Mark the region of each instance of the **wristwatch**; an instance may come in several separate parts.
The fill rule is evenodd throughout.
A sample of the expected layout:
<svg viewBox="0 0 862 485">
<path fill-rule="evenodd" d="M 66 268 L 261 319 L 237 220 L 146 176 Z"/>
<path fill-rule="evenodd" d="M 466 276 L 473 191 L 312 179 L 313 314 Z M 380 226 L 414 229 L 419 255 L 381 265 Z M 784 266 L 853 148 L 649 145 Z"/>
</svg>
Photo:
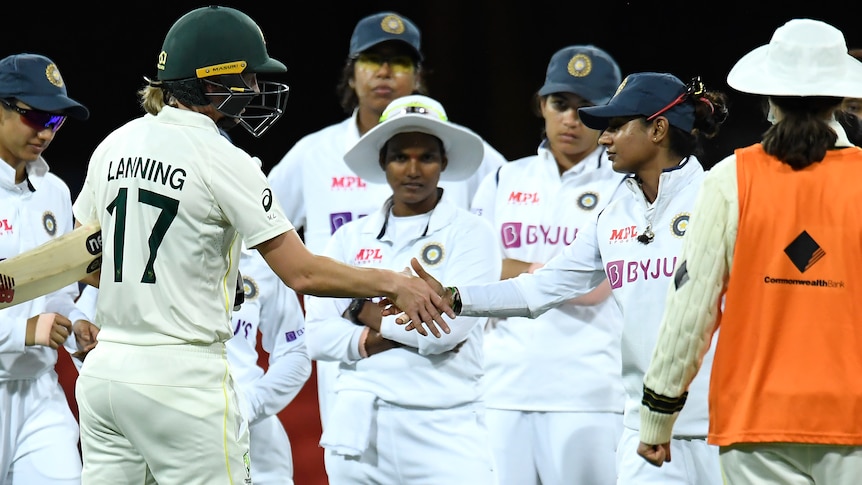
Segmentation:
<svg viewBox="0 0 862 485">
<path fill-rule="evenodd" d="M 355 324 L 364 326 L 363 322 L 359 321 L 359 316 L 366 302 L 371 300 L 368 298 L 354 298 L 350 304 L 345 312 L 346 318 Z"/>
</svg>

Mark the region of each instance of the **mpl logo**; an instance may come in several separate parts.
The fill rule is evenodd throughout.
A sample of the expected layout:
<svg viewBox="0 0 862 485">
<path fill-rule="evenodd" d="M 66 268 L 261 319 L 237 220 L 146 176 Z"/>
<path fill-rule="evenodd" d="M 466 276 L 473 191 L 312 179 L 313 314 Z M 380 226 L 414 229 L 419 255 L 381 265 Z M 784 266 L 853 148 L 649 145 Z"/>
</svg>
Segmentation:
<svg viewBox="0 0 862 485">
<path fill-rule="evenodd" d="M 0 233 L 12 233 L 13 231 L 13 227 L 11 223 L 12 222 L 7 219 L 0 219 Z"/>
<path fill-rule="evenodd" d="M 611 244 L 624 242 L 628 242 L 635 239 L 638 235 L 637 226 L 627 226 L 627 227 L 616 229 L 612 229 L 611 234 L 609 241 Z"/>
<path fill-rule="evenodd" d="M 354 175 L 348 176 L 332 177 L 331 190 L 365 189 L 368 185 L 359 177 Z"/>
<path fill-rule="evenodd" d="M 368 248 L 364 249 L 360 249 L 354 258 L 354 264 L 359 265 L 364 265 L 382 262 L 383 258 L 382 250 L 378 248 Z"/>
<path fill-rule="evenodd" d="M 671 258 L 666 257 L 637 261 L 630 261 L 618 260 L 609 262 L 606 266 L 606 274 L 612 289 L 617 289 L 628 283 L 632 283 L 641 280 L 646 281 L 672 277 L 677 258 L 676 256 Z"/>
<path fill-rule="evenodd" d="M 540 202 L 539 198 L 539 194 L 536 192 L 530 193 L 526 193 L 514 191 L 509 194 L 508 203 L 511 204 L 519 205 L 536 204 Z"/>
</svg>

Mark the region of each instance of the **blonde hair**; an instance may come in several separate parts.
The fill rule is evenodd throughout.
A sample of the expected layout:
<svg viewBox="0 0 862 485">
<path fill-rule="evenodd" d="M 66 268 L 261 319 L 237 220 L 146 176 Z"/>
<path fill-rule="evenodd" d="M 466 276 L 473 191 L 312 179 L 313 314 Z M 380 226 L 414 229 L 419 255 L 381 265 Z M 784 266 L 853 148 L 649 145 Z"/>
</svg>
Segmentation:
<svg viewBox="0 0 862 485">
<path fill-rule="evenodd" d="M 139 90 L 137 94 L 140 96 L 140 105 L 148 114 L 156 115 L 161 111 L 163 107 L 169 104 L 166 100 L 166 96 L 168 96 L 162 88 L 148 84 Z"/>
</svg>

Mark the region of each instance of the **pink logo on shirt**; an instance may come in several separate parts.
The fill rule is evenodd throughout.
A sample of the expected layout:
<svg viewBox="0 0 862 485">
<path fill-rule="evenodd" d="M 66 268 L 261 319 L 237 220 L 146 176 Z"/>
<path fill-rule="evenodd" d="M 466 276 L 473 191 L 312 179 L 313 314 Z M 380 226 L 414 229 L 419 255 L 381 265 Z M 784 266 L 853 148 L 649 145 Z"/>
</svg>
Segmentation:
<svg viewBox="0 0 862 485">
<path fill-rule="evenodd" d="M 540 202 L 538 192 L 527 193 L 512 191 L 509 196 L 508 203 L 518 205 L 536 204 Z"/>
<path fill-rule="evenodd" d="M 636 238 L 638 234 L 637 226 L 629 226 L 621 228 L 612 230 L 609 242 L 611 243 L 626 242 L 632 240 Z"/>
<path fill-rule="evenodd" d="M 569 245 L 577 238 L 578 228 L 564 227 L 556 226 L 550 227 L 542 225 L 525 225 L 519 222 L 502 223 L 500 231 L 502 241 L 504 248 L 515 248 L 523 246 L 538 244 L 553 245 Z"/>
<path fill-rule="evenodd" d="M 378 248 L 369 248 L 367 249 L 360 249 L 354 258 L 354 264 L 359 265 L 370 264 L 375 263 L 379 263 L 383 260 L 382 250 Z"/>
<path fill-rule="evenodd" d="M 367 187 L 367 185 L 360 177 L 353 175 L 355 176 L 349 176 L 333 177 L 331 187 L 332 190 L 357 189 L 363 189 Z"/>
<path fill-rule="evenodd" d="M 612 289 L 620 288 L 625 283 L 631 283 L 641 280 L 646 281 L 672 277 L 677 258 L 676 256 L 671 258 L 666 257 L 636 261 L 628 261 L 618 260 L 609 262 L 606 266 L 606 273 Z"/>
</svg>

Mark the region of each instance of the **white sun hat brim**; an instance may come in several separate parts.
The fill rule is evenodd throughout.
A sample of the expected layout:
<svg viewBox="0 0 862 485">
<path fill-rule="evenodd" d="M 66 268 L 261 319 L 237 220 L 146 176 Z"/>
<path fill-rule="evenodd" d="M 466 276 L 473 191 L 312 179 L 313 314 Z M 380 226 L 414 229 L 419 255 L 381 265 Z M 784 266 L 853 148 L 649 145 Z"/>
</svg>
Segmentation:
<svg viewBox="0 0 862 485">
<path fill-rule="evenodd" d="M 862 97 L 862 62 L 850 55 L 842 32 L 829 24 L 811 19 L 793 19 L 776 29 L 769 44 L 756 48 L 738 60 L 727 76 L 727 85 L 739 91 L 754 94 L 780 96 L 803 96 Z"/>
<path fill-rule="evenodd" d="M 364 180 L 374 183 L 386 183 L 385 171 L 380 164 L 380 151 L 384 144 L 395 135 L 401 133 L 419 132 L 435 136 L 442 141 L 448 163 L 446 168 L 440 173 L 440 180 L 451 181 L 459 181 L 467 179 L 474 174 L 480 165 L 484 156 L 484 143 L 478 135 L 469 129 L 449 121 L 443 108 L 437 101 L 422 95 L 410 95 L 392 101 L 381 117 L 382 121 L 360 138 L 354 146 L 345 154 L 344 159 L 349 168 Z"/>
</svg>

